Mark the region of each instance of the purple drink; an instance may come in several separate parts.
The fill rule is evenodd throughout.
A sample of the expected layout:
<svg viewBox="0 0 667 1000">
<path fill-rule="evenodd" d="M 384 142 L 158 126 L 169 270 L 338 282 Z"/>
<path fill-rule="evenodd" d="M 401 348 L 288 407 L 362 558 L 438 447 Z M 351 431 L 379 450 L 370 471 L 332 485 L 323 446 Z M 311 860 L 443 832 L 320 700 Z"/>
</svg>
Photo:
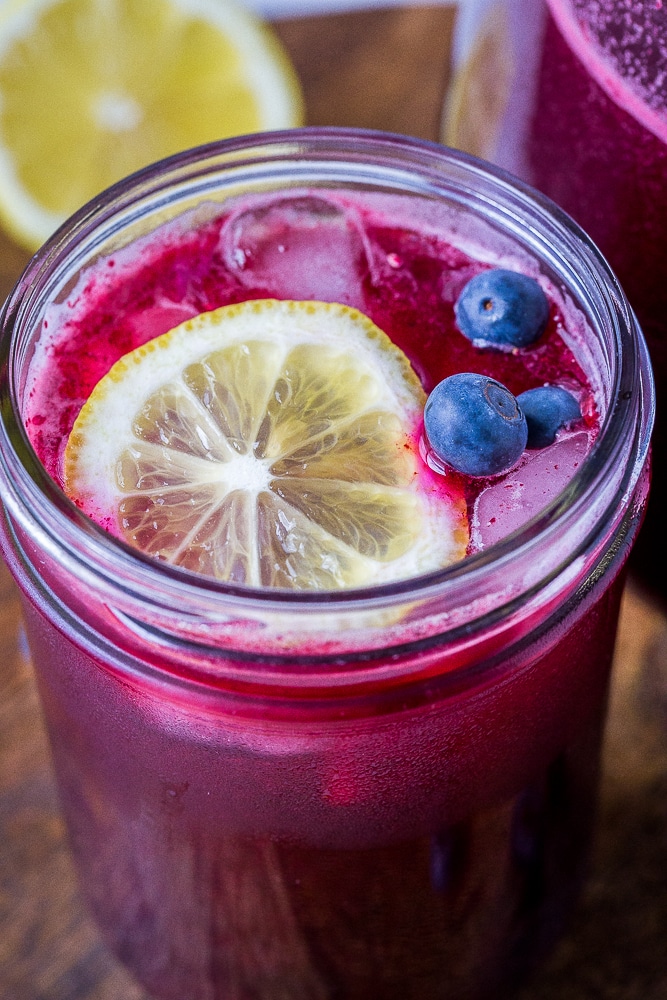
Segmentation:
<svg viewBox="0 0 667 1000">
<path fill-rule="evenodd" d="M 667 250 L 667 117 L 665 103 L 667 12 L 662 3 L 632 4 L 576 2 L 572 5 L 552 1 L 544 41 L 536 105 L 528 148 L 533 183 L 560 203 L 587 230 L 611 262 L 638 317 L 649 344 L 659 400 L 667 398 L 667 342 L 665 322 L 667 299 L 663 264 Z M 637 551 L 642 576 L 664 596 L 664 580 L 654 560 L 655 547 L 665 546 L 661 511 L 667 491 L 667 478 L 663 461 L 654 462 L 652 500 Z M 658 407 L 654 441 L 655 455 L 662 455 L 666 442 L 665 422 Z"/>
<path fill-rule="evenodd" d="M 665 333 L 667 294 L 663 264 L 667 251 L 667 6 L 660 0 L 638 3 L 627 0 L 507 0 L 495 6 L 495 17 L 504 27 L 486 47 L 486 61 L 507 68 L 495 99 L 480 83 L 480 73 L 475 67 L 461 83 L 456 113 L 450 112 L 448 139 L 455 145 L 493 160 L 540 189 L 570 213 L 599 246 L 617 274 L 645 334 L 653 362 L 658 399 L 667 398 L 667 340 Z M 664 577 L 653 556 L 656 546 L 664 547 L 664 527 L 660 514 L 667 491 L 664 462 L 654 463 L 652 499 L 634 558 L 644 580 L 664 596 Z M 659 405 L 654 436 L 655 453 L 661 456 L 667 443 L 665 422 Z M 488 129 L 475 131 L 464 119 L 483 122 L 490 103 L 496 109 Z M 483 21 L 479 20 L 470 31 L 478 32 L 481 44 Z"/>
<path fill-rule="evenodd" d="M 437 147 L 381 135 L 307 132 L 243 140 L 184 155 L 122 185 L 72 224 L 60 250 L 39 256 L 5 310 L 2 476 L 6 555 L 25 595 L 26 620 L 73 846 L 86 894 L 109 943 L 151 993 L 162 1000 L 240 998 L 485 997 L 514 985 L 557 937 L 582 881 L 593 816 L 600 731 L 624 564 L 644 504 L 652 387 L 641 337 L 609 270 L 573 227 L 550 216 L 523 190 Z M 339 226 L 328 241 L 336 298 L 350 296 L 402 343 L 428 387 L 448 370 L 480 365 L 525 389 L 555 375 L 578 384 L 588 421 L 495 482 L 459 483 L 478 529 L 466 560 L 423 576 L 355 591 L 298 593 L 225 584 L 147 559 L 98 528 L 65 496 L 28 443 L 23 422 L 47 468 L 58 476 L 58 422 L 64 435 L 80 399 L 91 362 L 82 363 L 83 343 L 98 360 L 111 342 L 100 321 L 88 325 L 60 387 L 56 422 L 45 406 L 43 356 L 62 374 L 66 355 L 53 345 L 75 342 L 95 308 L 112 305 L 118 337 L 156 335 L 193 296 L 199 308 L 219 304 L 223 287 L 250 299 L 261 287 L 233 270 L 224 237 L 228 204 L 293 197 L 297 188 L 355 206 L 361 228 Z M 551 327 L 527 354 L 483 350 L 455 339 L 450 306 L 462 274 L 509 260 L 541 278 L 551 298 Z M 184 221 L 175 259 L 183 262 L 186 242 L 202 256 L 207 228 L 218 226 L 212 255 L 199 274 L 190 258 L 177 298 L 137 308 L 136 289 L 155 290 L 166 275 L 163 239 L 167 217 Z M 111 262 L 129 261 L 124 281 L 106 299 L 93 278 Z M 277 275 L 269 239 L 265 257 L 246 241 L 264 276 L 262 294 L 296 291 L 266 287 Z M 366 265 L 344 273 L 342 247 L 354 242 L 359 233 Z M 143 237 L 151 279 L 122 248 Z M 72 321 L 71 340 L 48 339 L 67 314 Z M 303 250 L 303 226 L 279 245 Z"/>
</svg>

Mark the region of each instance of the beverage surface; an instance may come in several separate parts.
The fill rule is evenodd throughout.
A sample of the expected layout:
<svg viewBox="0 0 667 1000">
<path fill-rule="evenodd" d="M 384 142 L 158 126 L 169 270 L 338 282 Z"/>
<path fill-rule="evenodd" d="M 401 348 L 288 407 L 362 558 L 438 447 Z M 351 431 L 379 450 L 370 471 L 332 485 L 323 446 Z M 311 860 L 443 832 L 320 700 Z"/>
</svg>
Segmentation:
<svg viewBox="0 0 667 1000">
<path fill-rule="evenodd" d="M 441 464 L 425 439 L 420 413 L 403 430 L 414 453 L 421 490 L 465 510 L 468 552 L 484 548 L 519 527 L 561 491 L 588 452 L 599 426 L 600 398 L 582 319 L 542 278 L 548 309 L 547 324 L 535 342 L 521 346 L 480 342 L 463 335 L 457 305 L 463 291 L 478 274 L 502 267 L 517 271 L 531 264 L 505 251 L 484 251 L 447 231 L 428 205 L 381 195 L 355 195 L 348 192 L 296 192 L 241 201 L 164 227 L 149 239 L 98 262 L 45 317 L 40 342 L 31 368 L 25 423 L 36 452 L 53 478 L 63 484 L 63 454 L 77 417 L 97 384 L 120 358 L 200 314 L 250 300 L 288 300 L 340 303 L 369 317 L 407 357 L 427 395 L 448 377 L 469 372 L 501 383 L 513 397 L 542 386 L 558 387 L 575 400 L 576 417 L 558 429 L 552 442 L 537 447 L 530 440 L 510 469 L 499 474 L 466 474 Z M 118 533 L 108 519 L 97 518 L 108 530 Z"/>
<path fill-rule="evenodd" d="M 652 0 L 648 3 L 638 3 L 630 0 L 548 0 L 564 36 L 571 37 L 573 48 L 611 98 L 637 118 L 664 141 L 667 136 L 667 106 L 664 82 L 667 71 L 667 7 L 662 0 Z"/>
<path fill-rule="evenodd" d="M 660 0 L 640 4 L 632 0 L 572 0 L 572 6 L 583 27 L 620 76 L 626 79 L 649 107 L 663 114 L 666 109 L 665 72 L 667 68 L 667 44 L 665 30 L 667 26 L 667 6 Z"/>
</svg>

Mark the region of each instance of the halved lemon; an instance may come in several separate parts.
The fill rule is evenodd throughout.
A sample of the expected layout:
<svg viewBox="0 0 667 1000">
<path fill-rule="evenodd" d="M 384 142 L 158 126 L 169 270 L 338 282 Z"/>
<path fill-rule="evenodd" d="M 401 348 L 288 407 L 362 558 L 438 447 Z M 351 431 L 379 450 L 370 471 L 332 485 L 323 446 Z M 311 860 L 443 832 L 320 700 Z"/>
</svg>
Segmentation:
<svg viewBox="0 0 667 1000">
<path fill-rule="evenodd" d="M 302 118 L 302 102 L 296 74 L 274 35 L 232 0 L 4 0 L 0 5 L 0 216 L 12 236 L 32 250 L 39 246 L 69 214 L 104 188 L 142 166 L 183 149 L 238 134 L 300 125 Z"/>
<path fill-rule="evenodd" d="M 465 555 L 468 533 L 464 500 L 434 486 L 434 475 L 419 461 L 417 440 L 425 397 L 418 379 L 403 353 L 362 312 L 337 304 L 259 299 L 199 315 L 121 358 L 99 383 L 77 417 L 64 454 L 64 482 L 67 493 L 98 523 L 151 556 L 231 583 L 292 589 L 337 589 L 402 579 L 442 567 Z"/>
<path fill-rule="evenodd" d="M 442 140 L 445 144 L 482 158 L 493 159 L 509 100 L 513 79 L 516 69 L 513 56 L 512 36 L 505 3 L 500 2 L 492 5 L 484 14 L 469 55 L 456 72 L 445 103 L 442 127 Z"/>
</svg>

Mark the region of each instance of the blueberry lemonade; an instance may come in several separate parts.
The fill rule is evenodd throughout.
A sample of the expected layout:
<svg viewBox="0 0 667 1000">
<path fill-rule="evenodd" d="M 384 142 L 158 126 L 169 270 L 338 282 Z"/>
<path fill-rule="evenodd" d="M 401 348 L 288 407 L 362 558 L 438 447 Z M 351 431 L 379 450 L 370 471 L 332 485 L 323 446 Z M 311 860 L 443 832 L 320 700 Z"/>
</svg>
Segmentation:
<svg viewBox="0 0 667 1000">
<path fill-rule="evenodd" d="M 667 397 L 667 290 L 663 263 L 667 250 L 667 93 L 664 83 L 666 67 L 667 4 L 660 0 L 637 3 L 597 0 L 469 0 L 457 25 L 456 74 L 446 113 L 444 135 L 449 144 L 492 160 L 540 189 L 572 215 L 600 247 L 617 274 L 646 334 L 655 373 L 658 398 Z M 644 578 L 665 598 L 664 576 L 654 557 L 656 546 L 665 548 L 662 509 L 667 491 L 665 464 L 656 462 L 647 524 L 634 559 Z M 667 428 L 658 408 L 654 453 L 664 452 Z"/>
<path fill-rule="evenodd" d="M 617 272 L 647 338 L 655 374 L 658 400 L 667 400 L 667 296 L 662 265 L 667 249 L 667 112 L 664 40 L 667 35 L 667 5 L 660 0 L 641 4 L 595 3 L 590 0 L 550 0 L 540 54 L 534 114 L 526 142 L 526 156 L 532 182 L 568 210 L 596 241 Z M 661 512 L 667 496 L 667 476 L 663 462 L 654 463 L 653 495 L 635 564 L 644 579 L 664 599 L 667 595 L 664 579 L 654 557 L 656 548 L 664 548 L 666 538 Z M 667 443 L 667 425 L 662 415 L 664 403 L 658 409 L 653 453 L 661 455 Z"/>
<path fill-rule="evenodd" d="M 493 997 L 517 984 L 559 934 L 582 881 L 593 819 L 600 736 L 624 564 L 645 502 L 652 385 L 641 336 L 610 271 L 577 230 L 485 166 L 435 147 L 381 134 L 307 131 L 224 142 L 165 161 L 109 191 L 94 210 L 76 216 L 34 262 L 5 308 L 3 408 L 4 551 L 25 596 L 25 616 L 67 822 L 84 891 L 108 943 L 154 997 L 164 1000 L 342 1000 Z"/>
</svg>

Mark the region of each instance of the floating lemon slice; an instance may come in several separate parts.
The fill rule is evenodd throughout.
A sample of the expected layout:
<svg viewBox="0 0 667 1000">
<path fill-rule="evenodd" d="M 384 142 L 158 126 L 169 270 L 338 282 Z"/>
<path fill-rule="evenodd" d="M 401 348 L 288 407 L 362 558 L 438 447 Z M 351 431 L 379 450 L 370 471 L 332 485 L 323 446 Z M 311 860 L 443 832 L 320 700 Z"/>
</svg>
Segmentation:
<svg viewBox="0 0 667 1000">
<path fill-rule="evenodd" d="M 421 385 L 403 353 L 365 315 L 344 305 L 262 299 L 229 306 L 193 318 L 120 359 L 94 390 L 75 423 L 63 457 L 65 490 L 94 520 L 149 555 L 225 581 L 253 586 L 327 590 L 393 581 L 441 568 L 464 556 L 468 535 L 464 501 L 436 488 L 417 455 L 417 435 L 425 399 Z"/>
<path fill-rule="evenodd" d="M 104 188 L 142 166 L 189 147 L 243 133 L 300 125 L 303 104 L 294 70 L 271 32 L 230 0 L 4 0 L 0 5 L 0 215 L 10 234 L 32 250 L 42 243 L 69 214 Z"/>
</svg>

